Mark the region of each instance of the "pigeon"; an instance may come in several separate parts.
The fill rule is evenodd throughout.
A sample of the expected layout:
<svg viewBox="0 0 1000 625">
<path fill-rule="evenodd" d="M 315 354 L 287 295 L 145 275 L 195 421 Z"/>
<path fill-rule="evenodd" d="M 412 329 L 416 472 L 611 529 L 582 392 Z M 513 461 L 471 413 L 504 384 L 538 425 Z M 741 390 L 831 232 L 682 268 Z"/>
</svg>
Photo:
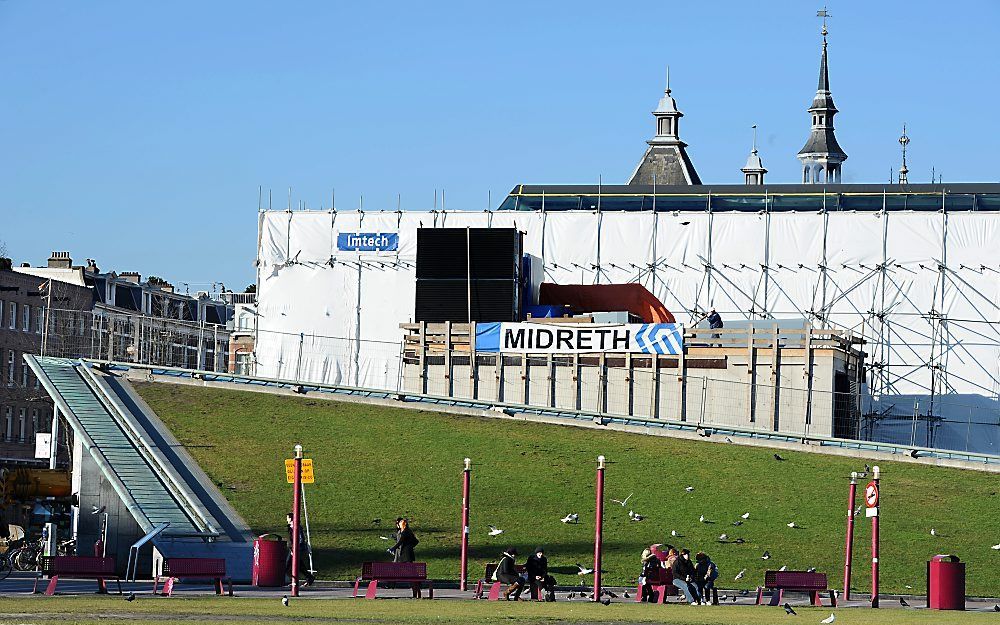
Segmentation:
<svg viewBox="0 0 1000 625">
<path fill-rule="evenodd" d="M 630 598 L 630 594 L 628 592 L 624 592 L 623 594 L 623 598 L 628 599 Z"/>
<path fill-rule="evenodd" d="M 128 596 L 126 597 L 126 601 L 131 602 L 135 600 L 136 598 L 134 592 L 130 592 Z"/>
<path fill-rule="evenodd" d="M 745 520 L 749 518 L 751 513 L 747 512 L 742 515 L 741 514 L 741 518 Z"/>
<path fill-rule="evenodd" d="M 784 609 L 787 615 L 796 615 L 796 613 L 792 608 L 789 603 L 786 602 L 783 606 Z"/>
<path fill-rule="evenodd" d="M 743 522 L 742 520 L 737 520 L 732 523 L 733 526 L 736 527 L 740 526 L 744 523 Z"/>
<path fill-rule="evenodd" d="M 905 585 L 905 588 L 910 589 L 912 589 L 912 586 L 910 585 Z"/>
<path fill-rule="evenodd" d="M 635 512 L 631 510 L 629 512 L 629 517 L 632 521 L 637 522 L 644 520 L 644 516 Z"/>
<path fill-rule="evenodd" d="M 865 463 L 864 468 L 864 472 L 867 473 L 871 470 L 869 465 Z"/>
<path fill-rule="evenodd" d="M 735 577 L 733 581 L 742 579 L 745 576 L 747 568 L 743 568 Z"/>
<path fill-rule="evenodd" d="M 738 538 L 734 540 L 733 543 L 738 544 L 743 544 L 746 542 L 745 539 L 741 538 Z"/>
<path fill-rule="evenodd" d="M 1000 550 L 1000 544 L 996 544 L 991 547 L 991 549 L 996 550 Z"/>
<path fill-rule="evenodd" d="M 601 604 L 606 606 L 610 605 L 610 599 L 605 599 L 600 602 Z"/>
<path fill-rule="evenodd" d="M 770 559 L 771 555 L 769 551 L 765 550 L 761 557 L 762 560 L 766 560 Z"/>
<path fill-rule="evenodd" d="M 787 566 L 786 565 L 782 565 L 778 570 L 783 572 L 787 570 Z"/>
<path fill-rule="evenodd" d="M 284 595 L 281 600 L 282 605 L 286 607 L 289 605 L 289 600 L 287 595 Z"/>
<path fill-rule="evenodd" d="M 487 526 L 490 528 L 489 536 L 497 536 L 503 533 L 504 530 L 498 528 L 492 525 Z"/>
<path fill-rule="evenodd" d="M 561 522 L 566 523 L 578 523 L 579 515 L 575 513 L 569 513 L 565 517 L 561 519 Z"/>
<path fill-rule="evenodd" d="M 811 573 L 813 573 L 817 571 L 816 567 L 809 567 L 806 572 Z"/>
<path fill-rule="evenodd" d="M 787 527 L 792 528 L 796 528 L 800 527 L 793 521 L 794 522 L 789 522 L 787 525 Z"/>
<path fill-rule="evenodd" d="M 728 534 L 724 533 L 719 536 L 718 540 L 721 542 L 727 541 L 729 537 L 728 538 Z"/>
<path fill-rule="evenodd" d="M 909 452 L 909 455 L 914 459 L 918 457 L 919 453 L 919 451 L 915 449 L 914 449 Z"/>
<path fill-rule="evenodd" d="M 579 569 L 578 575 L 581 576 L 592 574 L 595 571 L 592 569 L 586 568 L 578 563 L 574 565 Z"/>
<path fill-rule="evenodd" d="M 703 515 L 702 514 L 699 518 L 699 522 L 704 523 L 708 522 L 705 516 Z"/>
<path fill-rule="evenodd" d="M 672 537 L 676 537 L 680 536 L 676 530 L 671 530 L 671 532 L 670 533 Z"/>
<path fill-rule="evenodd" d="M 773 456 L 775 460 L 779 461 L 783 461 L 785 460 L 783 457 L 776 453 L 774 453 Z"/>
<path fill-rule="evenodd" d="M 381 523 L 381 518 L 375 518 L 372 520 L 372 524 L 375 525 L 380 525 Z"/>
<path fill-rule="evenodd" d="M 725 594 L 724 594 L 720 596 L 719 599 L 720 602 L 724 602 L 729 600 L 729 596 Z"/>
<path fill-rule="evenodd" d="M 834 623 L 836 617 L 832 612 L 831 615 L 825 619 L 821 620 L 820 622 L 824 624 L 829 624 Z"/>
<path fill-rule="evenodd" d="M 994 612 L 1000 612 L 1000 605 L 996 604 L 995 604 L 994 608 Z"/>
<path fill-rule="evenodd" d="M 909 607 L 909 604 L 901 597 L 899 600 L 900 605 L 904 607 Z"/>
<path fill-rule="evenodd" d="M 692 492 L 694 489 L 694 487 L 692 486 L 688 486 L 683 489 L 687 492 Z"/>
<path fill-rule="evenodd" d="M 612 499 L 612 502 L 617 503 L 623 507 L 624 508 L 627 504 L 628 500 L 631 498 L 634 493 L 631 493 L 623 500 Z"/>
<path fill-rule="evenodd" d="M 576 593 L 575 592 L 571 592 L 567 594 L 567 599 L 570 600 L 574 599 L 576 597 Z"/>
<path fill-rule="evenodd" d="M 931 528 L 930 531 L 930 535 L 933 536 L 937 536 L 936 530 L 933 528 Z"/>
<path fill-rule="evenodd" d="M 725 438 L 725 442 L 728 443 L 732 443 L 734 442 L 730 437 L 726 436 Z"/>
<path fill-rule="evenodd" d="M 607 589 L 603 589 L 602 592 L 602 596 L 607 596 L 611 598 L 618 598 L 618 595 L 612 591 Z"/>
</svg>

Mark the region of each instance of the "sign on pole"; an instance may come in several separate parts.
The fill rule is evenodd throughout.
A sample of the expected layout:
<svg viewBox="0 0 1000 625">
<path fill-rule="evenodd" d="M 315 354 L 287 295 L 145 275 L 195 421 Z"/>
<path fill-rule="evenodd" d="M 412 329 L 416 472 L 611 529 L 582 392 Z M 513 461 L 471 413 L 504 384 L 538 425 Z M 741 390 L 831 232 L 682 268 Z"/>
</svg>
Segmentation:
<svg viewBox="0 0 1000 625">
<path fill-rule="evenodd" d="M 302 459 L 301 463 L 301 483 L 315 483 L 312 459 Z M 290 484 L 294 483 L 294 475 L 295 459 L 285 459 L 286 481 Z"/>
<path fill-rule="evenodd" d="M 866 517 L 878 517 L 879 490 L 878 484 L 875 481 L 871 481 L 866 485 L 865 492 Z"/>
</svg>

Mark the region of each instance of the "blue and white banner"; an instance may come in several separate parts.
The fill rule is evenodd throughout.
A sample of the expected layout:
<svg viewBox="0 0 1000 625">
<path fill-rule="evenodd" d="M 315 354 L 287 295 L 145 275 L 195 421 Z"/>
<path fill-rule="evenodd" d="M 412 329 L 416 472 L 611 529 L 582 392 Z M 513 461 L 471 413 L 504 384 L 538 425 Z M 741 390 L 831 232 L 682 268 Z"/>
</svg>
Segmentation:
<svg viewBox="0 0 1000 625">
<path fill-rule="evenodd" d="M 683 326 L 679 324 L 551 324 L 532 322 L 516 323 L 477 323 L 476 350 L 488 352 L 542 353 L 596 353 L 603 352 L 659 354 L 680 354 L 683 350 Z"/>
<path fill-rule="evenodd" d="M 374 252 L 397 251 L 399 243 L 399 233 L 365 232 L 342 232 L 337 234 L 337 250 L 342 251 L 369 251 Z"/>
</svg>

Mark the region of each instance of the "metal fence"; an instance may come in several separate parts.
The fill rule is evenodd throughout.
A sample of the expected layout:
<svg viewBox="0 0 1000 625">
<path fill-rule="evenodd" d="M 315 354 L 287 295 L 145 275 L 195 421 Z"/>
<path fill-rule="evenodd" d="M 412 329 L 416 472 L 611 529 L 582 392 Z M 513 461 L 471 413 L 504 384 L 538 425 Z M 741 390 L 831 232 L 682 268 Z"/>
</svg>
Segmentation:
<svg viewBox="0 0 1000 625">
<path fill-rule="evenodd" d="M 479 352 L 473 357 L 467 350 L 433 354 L 430 367 L 450 367 L 441 375 L 410 376 L 402 342 L 394 343 L 302 334 L 289 350 L 279 356 L 279 371 L 272 377 L 304 383 L 323 382 L 357 387 L 363 372 L 371 388 L 543 408 L 576 410 L 613 416 L 668 420 L 719 428 L 731 427 L 760 432 L 785 432 L 990 454 L 1000 453 L 1000 405 L 995 398 L 962 396 L 913 397 L 889 396 L 874 399 L 864 392 L 842 393 L 779 384 L 749 383 L 720 379 L 710 373 L 678 376 L 662 370 L 584 364 L 564 358 L 511 357 Z M 231 330 L 221 326 L 101 311 L 92 312 L 49 310 L 44 354 L 257 376 L 252 353 L 230 359 Z M 252 332 L 259 347 L 273 337 L 275 344 L 289 345 L 288 335 L 269 337 L 270 332 Z"/>
</svg>

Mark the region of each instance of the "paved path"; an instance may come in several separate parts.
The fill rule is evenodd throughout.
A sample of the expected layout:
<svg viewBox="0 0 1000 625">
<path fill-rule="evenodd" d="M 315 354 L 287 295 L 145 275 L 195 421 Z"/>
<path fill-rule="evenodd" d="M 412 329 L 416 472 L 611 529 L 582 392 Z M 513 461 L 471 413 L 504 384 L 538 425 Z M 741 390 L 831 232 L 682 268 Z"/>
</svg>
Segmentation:
<svg viewBox="0 0 1000 625">
<path fill-rule="evenodd" d="M 318 582 L 315 586 L 304 588 L 300 595 L 302 599 L 352 599 L 353 585 L 349 586 L 345 583 Z M 0 583 L 0 597 L 17 597 L 31 594 L 34 581 L 34 575 L 23 573 L 15 573 Z M 289 593 L 289 588 L 263 588 L 246 585 L 234 585 L 235 597 L 271 598 L 277 601 Z M 60 580 L 57 589 L 57 595 L 94 595 L 97 589 L 95 580 Z M 211 584 L 177 584 L 173 595 L 180 597 L 215 596 Z M 905 608 L 900 605 L 898 596 L 881 598 L 881 608 L 923 610 L 926 603 L 922 596 L 909 596 L 905 598 L 911 607 Z M 153 600 L 151 580 L 133 583 L 122 582 L 123 594 L 135 593 L 136 599 Z M 753 592 L 743 595 L 740 591 L 720 591 L 719 595 L 726 605 L 754 606 L 755 597 Z M 464 592 L 454 588 L 435 588 L 435 600 L 471 600 L 474 596 L 472 590 Z M 410 589 L 406 587 L 395 589 L 379 589 L 377 597 L 387 599 L 410 599 Z M 967 611 L 994 611 L 997 599 L 983 600 L 966 600 Z M 625 602 L 634 601 L 634 588 L 610 588 L 618 597 L 609 599 L 613 602 Z M 837 609 L 854 608 L 865 608 L 870 605 L 866 597 L 861 600 L 840 601 Z M 794 606 L 807 606 L 809 601 L 805 595 L 791 594 L 788 600 Z M 568 598 L 572 591 L 558 591 L 557 601 L 583 602 L 588 599 Z M 46 598 L 41 594 L 47 582 L 40 580 L 38 600 L 43 602 Z M 108 586 L 113 598 L 117 595 L 117 586 L 112 581 Z M 623 596 L 626 592 L 630 595 L 627 599 Z"/>
</svg>

